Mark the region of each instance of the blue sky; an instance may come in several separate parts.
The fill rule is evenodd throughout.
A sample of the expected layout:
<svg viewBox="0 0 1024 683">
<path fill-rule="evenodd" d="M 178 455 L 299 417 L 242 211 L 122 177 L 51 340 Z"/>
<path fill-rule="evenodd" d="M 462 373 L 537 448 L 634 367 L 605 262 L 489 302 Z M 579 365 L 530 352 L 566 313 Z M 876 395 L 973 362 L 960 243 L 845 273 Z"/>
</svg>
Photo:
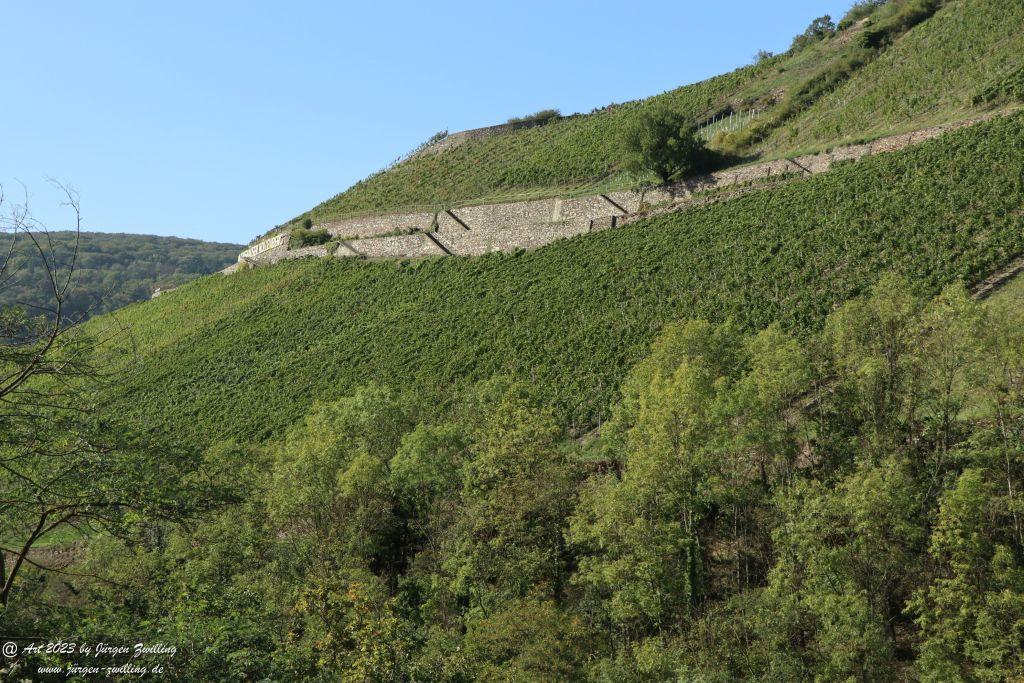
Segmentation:
<svg viewBox="0 0 1024 683">
<path fill-rule="evenodd" d="M 853 0 L 688 2 L 678 0 L 631 3 L 567 1 L 482 3 L 366 2 L 77 2 L 13 0 L 4 3 L 4 87 L 0 102 L 0 180 L 10 198 L 27 185 L 34 214 L 56 228 L 67 225 L 45 178 L 68 182 L 80 193 L 86 229 L 195 237 L 210 240 L 243 242 L 348 187 L 441 129 L 454 131 L 502 122 L 509 117 L 551 107 L 568 113 L 647 96 L 748 64 L 758 48 L 779 51 L 817 15 L 841 16 Z"/>
</svg>

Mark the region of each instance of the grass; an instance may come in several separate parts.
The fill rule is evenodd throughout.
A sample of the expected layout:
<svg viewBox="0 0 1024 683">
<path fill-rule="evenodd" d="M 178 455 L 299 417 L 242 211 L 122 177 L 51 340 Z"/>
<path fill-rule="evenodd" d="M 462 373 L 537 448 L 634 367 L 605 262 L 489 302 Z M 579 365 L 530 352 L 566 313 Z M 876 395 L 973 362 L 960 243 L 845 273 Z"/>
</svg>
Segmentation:
<svg viewBox="0 0 1024 683">
<path fill-rule="evenodd" d="M 1024 274 L 1018 274 L 1009 281 L 994 292 L 987 302 L 992 303 L 997 303 L 1010 304 L 1017 307 L 1024 306 Z"/>
<path fill-rule="evenodd" d="M 379 263 L 315 259 L 208 278 L 117 314 L 132 330 L 138 356 L 132 356 L 127 338 L 119 348 L 129 376 L 106 405 L 111 415 L 200 444 L 228 438 L 254 442 L 278 435 L 316 401 L 336 398 L 371 380 L 417 392 L 430 410 L 441 411 L 460 388 L 500 372 L 529 381 L 566 426 L 580 431 L 605 417 L 623 377 L 664 323 L 684 317 L 731 318 L 752 330 L 776 322 L 796 332 L 814 329 L 835 306 L 868 287 L 883 272 L 896 269 L 934 291 L 953 280 L 975 283 L 1024 251 L 1024 179 L 1024 114 L 981 124 L 915 147 L 842 166 L 831 173 L 751 192 L 739 198 L 553 244 L 529 253 Z"/>
<path fill-rule="evenodd" d="M 811 149 L 858 138 L 870 138 L 968 117 L 975 112 L 974 99 L 999 76 L 1007 76 L 1024 63 L 1024 6 L 1019 0 L 951 0 L 930 19 L 912 29 L 879 57 L 858 72 L 836 90 L 820 98 L 804 113 L 776 131 L 758 148 L 761 152 L 778 155 L 797 149 Z"/>
</svg>

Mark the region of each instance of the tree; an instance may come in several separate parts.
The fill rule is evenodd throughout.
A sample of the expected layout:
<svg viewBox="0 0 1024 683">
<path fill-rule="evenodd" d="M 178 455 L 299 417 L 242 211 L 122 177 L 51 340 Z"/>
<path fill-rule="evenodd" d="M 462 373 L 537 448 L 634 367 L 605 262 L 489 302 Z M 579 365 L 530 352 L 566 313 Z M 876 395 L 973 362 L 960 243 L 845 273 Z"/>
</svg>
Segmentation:
<svg viewBox="0 0 1024 683">
<path fill-rule="evenodd" d="M 751 528 L 773 485 L 792 476 L 796 451 L 796 435 L 784 416 L 807 382 L 806 361 L 797 343 L 773 328 L 747 340 L 732 326 L 694 321 L 668 326 L 653 346 L 650 356 L 636 367 L 624 385 L 622 403 L 606 428 L 611 450 L 621 450 L 619 470 L 588 481 L 570 525 L 569 537 L 581 557 L 574 581 L 603 605 L 606 618 L 625 633 L 651 635 L 680 627 L 712 593 L 757 583 L 767 561 Z"/>
<path fill-rule="evenodd" d="M 834 34 L 837 29 L 830 15 L 824 15 L 813 20 L 804 32 L 794 38 L 790 48 L 791 52 L 797 52 L 804 49 L 814 43 L 822 40 Z"/>
<path fill-rule="evenodd" d="M 888 0 L 857 0 L 850 8 L 837 25 L 837 30 L 844 30 L 851 27 L 859 21 L 873 13 L 875 10 L 888 2 Z"/>
<path fill-rule="evenodd" d="M 528 598 L 508 601 L 501 610 L 482 618 L 471 620 L 467 628 L 465 647 L 467 658 L 474 670 L 471 679 L 479 681 L 561 681 L 582 679 L 582 665 L 586 660 L 593 634 L 588 632 L 580 619 L 559 608 L 553 601 Z"/>
<path fill-rule="evenodd" d="M 330 574 L 342 567 L 389 569 L 398 525 L 393 511 L 394 499 L 387 467 L 411 423 L 392 391 L 372 384 L 357 389 L 354 394 L 331 403 L 316 406 L 303 421 L 291 429 L 283 442 L 276 448 L 269 511 L 297 563 Z"/>
<path fill-rule="evenodd" d="M 929 555 L 935 574 L 930 583 L 918 590 L 909 607 L 922 631 L 919 663 L 923 680 L 1014 680 L 1024 675 L 1024 565 L 1024 530 L 1021 525 L 1022 507 L 1019 492 L 1024 482 L 1024 390 L 1024 309 L 1006 301 L 986 311 L 981 322 L 972 325 L 973 338 L 982 342 L 981 371 L 966 374 L 971 380 L 966 391 L 957 387 L 950 412 L 959 411 L 964 402 L 957 394 L 967 394 L 973 399 L 966 412 L 986 416 L 966 440 L 960 435 L 946 459 L 967 465 L 941 495 L 930 541 Z M 937 378 L 951 376 L 950 369 L 957 369 L 957 347 L 941 339 Z M 954 323 L 978 318 L 957 313 Z M 950 380 L 937 383 L 955 386 Z M 946 302 L 938 310 L 951 308 Z M 939 443 L 945 449 L 946 436 Z"/>
<path fill-rule="evenodd" d="M 443 568 L 451 578 L 450 589 L 474 609 L 487 613 L 506 600 L 528 596 L 557 597 L 569 574 L 563 531 L 573 502 L 572 469 L 558 440 L 561 433 L 550 411 L 534 404 L 525 386 L 514 384 L 483 402 L 480 422 L 472 432 L 468 458 L 462 470 L 458 513 L 447 538 Z M 500 382 L 490 384 L 486 389 L 498 389 Z"/>
<path fill-rule="evenodd" d="M 697 137 L 695 127 L 685 115 L 665 105 L 662 105 L 639 113 L 624 130 L 622 141 L 624 169 L 637 175 L 653 173 L 661 183 L 678 180 L 704 169 L 708 162 L 708 154 L 703 141 Z"/>
<path fill-rule="evenodd" d="M 82 537 L 100 531 L 119 535 L 139 520 L 180 519 L 213 499 L 188 479 L 201 462 L 195 453 L 173 449 L 132 434 L 128 429 L 104 420 L 98 409 L 98 391 L 117 379 L 103 372 L 98 358 L 110 331 L 86 332 L 77 319 L 68 319 L 67 303 L 75 291 L 77 245 L 62 267 L 46 227 L 34 219 L 26 203 L 13 206 L 0 220 L 0 228 L 11 238 L 0 263 L 0 287 L 16 285 L 24 258 L 43 263 L 48 303 L 41 307 L 0 309 L 0 503 L 0 607 L 7 609 L 20 573 L 26 566 L 71 574 L 67 568 L 48 565 L 32 556 L 35 548 L 61 533 Z M 57 185 L 63 191 L 78 233 L 81 222 L 78 198 L 73 190 Z M 0 189 L 0 207 L 5 203 Z"/>
</svg>

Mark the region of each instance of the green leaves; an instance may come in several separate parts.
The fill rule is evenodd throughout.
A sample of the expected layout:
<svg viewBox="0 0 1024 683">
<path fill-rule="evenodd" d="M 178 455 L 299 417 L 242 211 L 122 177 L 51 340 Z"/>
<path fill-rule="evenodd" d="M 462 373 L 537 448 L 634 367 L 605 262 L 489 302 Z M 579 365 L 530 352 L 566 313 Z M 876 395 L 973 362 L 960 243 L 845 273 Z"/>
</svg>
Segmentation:
<svg viewBox="0 0 1024 683">
<path fill-rule="evenodd" d="M 623 168 L 638 177 L 652 172 L 661 183 L 680 180 L 703 169 L 709 158 L 702 139 L 698 138 L 693 123 L 683 114 L 666 106 L 640 112 L 622 132 L 622 148 Z"/>
<path fill-rule="evenodd" d="M 621 449 L 622 475 L 594 478 L 585 489 L 567 535 L 581 556 L 574 582 L 592 592 L 592 598 L 601 602 L 610 622 L 633 636 L 681 626 L 716 587 L 712 580 L 713 540 L 724 533 L 717 526 L 717 515 L 726 510 L 733 515 L 732 543 L 739 544 L 738 522 L 764 501 L 764 490 L 777 481 L 775 471 L 790 471 L 796 447 L 794 435 L 786 426 L 784 413 L 810 380 L 806 360 L 793 341 L 773 329 L 747 340 L 731 325 L 688 322 L 669 326 L 654 344 L 650 355 L 636 367 L 625 385 L 623 403 L 607 427 L 612 450 Z M 756 477 L 762 477 L 765 489 L 748 485 Z"/>
<path fill-rule="evenodd" d="M 868 288 L 887 270 L 904 274 L 932 294 L 953 281 L 978 282 L 1024 249 L 1023 189 L 1019 170 L 1024 160 L 1021 118 L 986 123 L 898 153 L 870 158 L 817 177 L 709 206 L 555 244 L 524 254 L 424 262 L 413 268 L 388 263 L 296 262 L 205 281 L 177 290 L 174 297 L 121 312 L 118 320 L 131 327 L 137 344 L 137 371 L 111 399 L 111 409 L 141 425 L 182 435 L 203 445 L 230 437 L 242 441 L 279 436 L 317 401 L 334 401 L 370 380 L 420 393 L 423 405 L 443 412 L 466 387 L 500 373 L 529 384 L 559 423 L 584 432 L 606 418 L 629 368 L 643 357 L 659 330 L 670 321 L 686 318 L 731 319 L 743 330 L 760 329 L 778 321 L 782 330 L 801 334 L 819 327 L 833 308 Z"/>
</svg>

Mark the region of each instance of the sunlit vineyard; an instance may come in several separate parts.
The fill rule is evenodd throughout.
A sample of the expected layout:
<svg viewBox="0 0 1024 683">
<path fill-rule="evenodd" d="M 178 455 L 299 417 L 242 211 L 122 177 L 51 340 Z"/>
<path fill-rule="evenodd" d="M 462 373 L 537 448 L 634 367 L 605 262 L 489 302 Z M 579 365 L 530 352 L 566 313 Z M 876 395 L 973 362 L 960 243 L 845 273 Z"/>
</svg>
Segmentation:
<svg viewBox="0 0 1024 683">
<path fill-rule="evenodd" d="M 901 38 L 895 33 L 893 48 L 864 50 L 857 27 L 797 51 L 773 57 L 725 75 L 636 102 L 602 108 L 590 114 L 572 115 L 545 125 L 467 143 L 436 155 L 421 155 L 372 176 L 295 219 L 320 221 L 384 212 L 435 211 L 462 204 L 572 195 L 618 190 L 653 180 L 653 176 L 639 178 L 621 170 L 620 133 L 641 111 L 667 102 L 710 133 L 760 126 L 764 129 L 752 138 L 729 142 L 724 149 L 743 158 L 763 153 L 768 157 L 818 150 L 845 139 L 875 137 L 969 116 L 977 108 L 1006 104 L 1001 89 L 995 100 L 972 105 L 973 99 L 1001 75 L 1011 74 L 1024 50 L 1024 8 L 1015 0 L 947 0 L 937 14 Z M 875 26 L 918 0 L 896 0 L 874 11 Z M 731 111 L 760 116 L 743 126 L 721 124 Z M 910 83 L 915 88 L 911 97 L 898 96 Z M 928 55 L 922 59 L 907 59 L 908 54 Z"/>
<path fill-rule="evenodd" d="M 1000 92 L 997 86 L 1024 65 L 1024 4 L 1018 0 L 954 0 L 931 19 L 912 30 L 885 53 L 838 89 L 822 98 L 791 124 L 780 128 L 766 144 L 765 149 L 771 153 L 815 148 L 823 144 L 876 136 L 892 131 L 923 128 L 969 110 L 977 97 L 988 89 L 995 91 L 990 99 L 979 98 L 978 104 L 999 105 L 1012 99 L 1012 91 Z"/>
<path fill-rule="evenodd" d="M 200 280 L 147 305 L 127 309 L 121 319 L 133 325 L 142 356 L 127 389 L 111 398 L 113 411 L 156 429 L 170 428 L 202 442 L 230 436 L 254 441 L 282 431 L 316 400 L 334 398 L 371 379 L 400 387 L 419 387 L 425 406 L 440 410 L 456 388 L 500 372 L 531 380 L 566 424 L 581 430 L 606 415 L 621 379 L 665 322 L 687 316 L 734 320 L 753 330 L 777 320 L 794 332 L 815 328 L 835 305 L 864 290 L 882 272 L 895 269 L 934 291 L 957 278 L 973 284 L 1024 250 L 1024 116 L 985 123 L 900 152 L 868 158 L 820 176 L 713 205 L 559 243 L 528 253 L 406 262 L 304 261 Z"/>
<path fill-rule="evenodd" d="M 603 182 L 605 187 L 620 188 L 635 181 L 620 172 L 616 131 L 645 107 L 666 100 L 696 119 L 723 102 L 730 93 L 761 76 L 764 68 L 750 67 L 708 81 L 679 89 L 640 103 L 628 103 L 585 115 L 570 116 L 547 124 L 499 136 L 471 141 L 437 155 L 426 154 L 402 163 L 382 174 L 374 176 L 312 210 L 309 215 L 316 221 L 383 210 L 436 209 L 471 200 L 497 200 L 583 191 Z"/>
</svg>

